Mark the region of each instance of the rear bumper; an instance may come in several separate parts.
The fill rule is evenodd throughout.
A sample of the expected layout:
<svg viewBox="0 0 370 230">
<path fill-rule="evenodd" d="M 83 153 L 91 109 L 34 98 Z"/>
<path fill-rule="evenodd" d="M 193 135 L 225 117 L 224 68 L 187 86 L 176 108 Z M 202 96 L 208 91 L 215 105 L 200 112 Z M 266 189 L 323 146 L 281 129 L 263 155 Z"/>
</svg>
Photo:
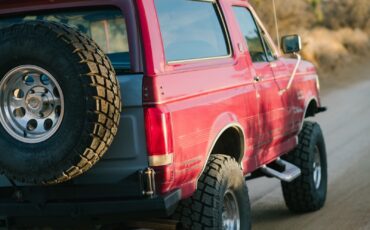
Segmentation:
<svg viewBox="0 0 370 230">
<path fill-rule="evenodd" d="M 138 216 L 146 215 L 155 217 L 162 216 L 168 216 L 172 214 L 177 204 L 181 198 L 181 190 L 177 190 L 164 196 L 158 196 L 151 198 L 120 200 L 122 199 L 91 201 L 93 200 L 86 201 L 52 202 L 40 203 L 0 201 L 0 216 L 8 218 L 13 217 L 69 217 L 75 218 L 84 217 L 97 217 L 113 215 Z"/>
</svg>

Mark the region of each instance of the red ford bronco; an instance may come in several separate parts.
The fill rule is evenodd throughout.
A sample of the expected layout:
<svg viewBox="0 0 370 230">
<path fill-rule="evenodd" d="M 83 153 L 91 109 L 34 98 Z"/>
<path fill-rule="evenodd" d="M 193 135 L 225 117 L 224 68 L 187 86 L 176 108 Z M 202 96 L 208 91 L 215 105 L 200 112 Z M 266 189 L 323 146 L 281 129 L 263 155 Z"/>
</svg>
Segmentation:
<svg viewBox="0 0 370 230">
<path fill-rule="evenodd" d="M 324 139 L 319 124 L 303 120 L 325 110 L 320 104 L 318 76 L 312 64 L 301 60 L 298 54 L 301 47 L 300 38 L 296 35 L 283 37 L 281 49 L 289 56 L 282 56 L 247 0 L 16 0 L 3 0 L 0 4 L 0 217 L 2 225 L 21 224 L 28 219 L 90 218 L 96 220 L 114 216 L 170 216 L 177 219 L 185 229 L 249 229 L 251 225 L 250 206 L 245 180 L 263 176 L 280 178 L 287 207 L 294 212 L 306 212 L 318 210 L 324 205 L 327 187 L 327 165 Z"/>
</svg>

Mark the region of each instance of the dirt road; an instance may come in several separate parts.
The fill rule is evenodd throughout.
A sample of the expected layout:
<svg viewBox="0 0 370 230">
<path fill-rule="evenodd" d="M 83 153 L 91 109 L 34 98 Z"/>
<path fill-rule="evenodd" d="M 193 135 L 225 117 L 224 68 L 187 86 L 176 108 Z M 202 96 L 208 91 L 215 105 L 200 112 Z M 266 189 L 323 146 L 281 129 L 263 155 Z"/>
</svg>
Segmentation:
<svg viewBox="0 0 370 230">
<path fill-rule="evenodd" d="M 313 119 L 321 124 L 326 140 L 329 169 L 329 182 L 327 202 L 323 209 L 314 213 L 300 215 L 289 212 L 285 206 L 280 186 L 280 182 L 275 179 L 258 179 L 248 183 L 252 205 L 253 229 L 282 229 L 286 230 L 291 229 L 327 229 L 370 229 L 370 70 L 370 59 L 356 74 L 359 79 L 369 79 L 351 84 L 344 84 L 338 89 L 332 89 L 324 93 L 322 101 L 329 109 L 326 113 L 320 114 Z M 349 78 L 353 78 L 353 74 L 346 76 Z"/>
</svg>

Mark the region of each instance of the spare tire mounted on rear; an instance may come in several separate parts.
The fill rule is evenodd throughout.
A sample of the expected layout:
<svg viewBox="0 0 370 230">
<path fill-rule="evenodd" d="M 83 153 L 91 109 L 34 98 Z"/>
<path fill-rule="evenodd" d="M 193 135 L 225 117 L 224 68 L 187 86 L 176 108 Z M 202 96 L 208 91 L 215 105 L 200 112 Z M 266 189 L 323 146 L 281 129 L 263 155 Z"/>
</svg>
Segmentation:
<svg viewBox="0 0 370 230">
<path fill-rule="evenodd" d="M 107 150 L 117 132 L 120 117 L 121 105 L 119 86 L 112 65 L 107 57 L 91 39 L 73 29 L 61 24 L 35 21 L 11 26 L 0 31 L 0 153 L 0 171 L 10 178 L 28 183 L 45 184 L 51 184 L 63 182 L 79 175 L 92 167 L 103 155 Z"/>
</svg>

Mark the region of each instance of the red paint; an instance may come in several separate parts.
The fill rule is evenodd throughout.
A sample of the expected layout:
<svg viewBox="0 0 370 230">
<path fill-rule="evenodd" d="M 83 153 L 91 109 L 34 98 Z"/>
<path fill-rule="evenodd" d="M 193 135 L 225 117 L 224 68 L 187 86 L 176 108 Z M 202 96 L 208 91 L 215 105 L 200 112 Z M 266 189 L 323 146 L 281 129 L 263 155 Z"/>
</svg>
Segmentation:
<svg viewBox="0 0 370 230">
<path fill-rule="evenodd" d="M 145 126 L 147 141 L 147 147 L 149 156 L 160 155 L 173 154 L 173 146 L 171 122 L 171 118 L 170 113 L 166 113 L 158 107 L 148 107 L 150 108 L 145 108 L 144 112 L 145 116 Z"/>
<path fill-rule="evenodd" d="M 252 172 L 262 165 L 270 162 L 293 149 L 296 144 L 296 137 L 300 128 L 306 107 L 311 99 L 318 101 L 318 90 L 316 86 L 316 71 L 309 62 L 302 62 L 292 88 L 283 95 L 279 95 L 279 91 L 287 86 L 291 74 L 297 60 L 280 57 L 274 63 L 252 63 L 244 40 L 240 33 L 231 8 L 232 5 L 250 7 L 246 1 L 219 0 L 229 32 L 233 54 L 229 57 L 219 59 L 194 61 L 171 64 L 166 63 L 159 24 L 156 15 L 153 0 L 138 0 L 138 4 L 143 38 L 144 54 L 146 58 L 146 73 L 147 79 L 145 85 L 149 85 L 150 96 L 144 100 L 148 106 L 160 106 L 166 113 L 171 113 L 174 159 L 173 165 L 164 167 L 164 171 L 158 170 L 159 174 L 163 174 L 164 184 L 158 189 L 163 193 L 182 187 L 184 197 L 190 196 L 196 187 L 197 179 L 200 175 L 216 140 L 225 127 L 239 127 L 243 130 L 245 146 L 244 156 L 241 163 L 245 174 Z M 264 79 L 259 83 L 254 83 L 253 77 L 257 75 Z M 297 91 L 302 93 L 303 100 L 297 100 Z M 242 45 L 244 52 L 239 50 L 238 45 Z M 175 170 L 169 172 L 169 166 Z M 173 174 L 171 178 L 169 183 L 169 174 Z M 309 80 L 306 76 L 312 76 Z"/>
<path fill-rule="evenodd" d="M 158 184 L 158 189 L 162 194 L 180 187 L 184 198 L 190 196 L 196 188 L 196 184 L 217 139 L 226 128 L 236 128 L 243 136 L 244 152 L 241 162 L 245 174 L 252 172 L 262 165 L 270 162 L 293 149 L 296 144 L 296 137 L 303 121 L 305 111 L 310 101 L 315 100 L 320 107 L 317 85 L 317 74 L 312 64 L 303 61 L 298 69 L 296 77 L 290 90 L 280 96 L 279 91 L 287 86 L 291 74 L 297 60 L 285 58 L 278 54 L 278 60 L 271 63 L 252 63 L 245 41 L 241 34 L 232 10 L 233 5 L 247 7 L 254 13 L 247 1 L 229 0 L 218 0 L 227 26 L 233 52 L 230 57 L 208 60 L 203 60 L 170 64 L 166 63 L 161 33 L 153 0 L 135 0 L 137 15 L 127 9 L 129 1 L 108 0 L 104 1 L 57 1 L 15 1 L 5 0 L 1 4 L 0 14 L 15 14 L 19 12 L 64 8 L 110 5 L 120 7 L 128 16 L 128 24 L 131 54 L 134 61 L 133 69 L 144 71 L 143 100 L 145 107 L 148 151 L 150 155 L 173 153 L 173 164 L 154 168 L 162 184 Z M 255 83 L 254 76 L 260 76 L 262 81 Z"/>
</svg>

